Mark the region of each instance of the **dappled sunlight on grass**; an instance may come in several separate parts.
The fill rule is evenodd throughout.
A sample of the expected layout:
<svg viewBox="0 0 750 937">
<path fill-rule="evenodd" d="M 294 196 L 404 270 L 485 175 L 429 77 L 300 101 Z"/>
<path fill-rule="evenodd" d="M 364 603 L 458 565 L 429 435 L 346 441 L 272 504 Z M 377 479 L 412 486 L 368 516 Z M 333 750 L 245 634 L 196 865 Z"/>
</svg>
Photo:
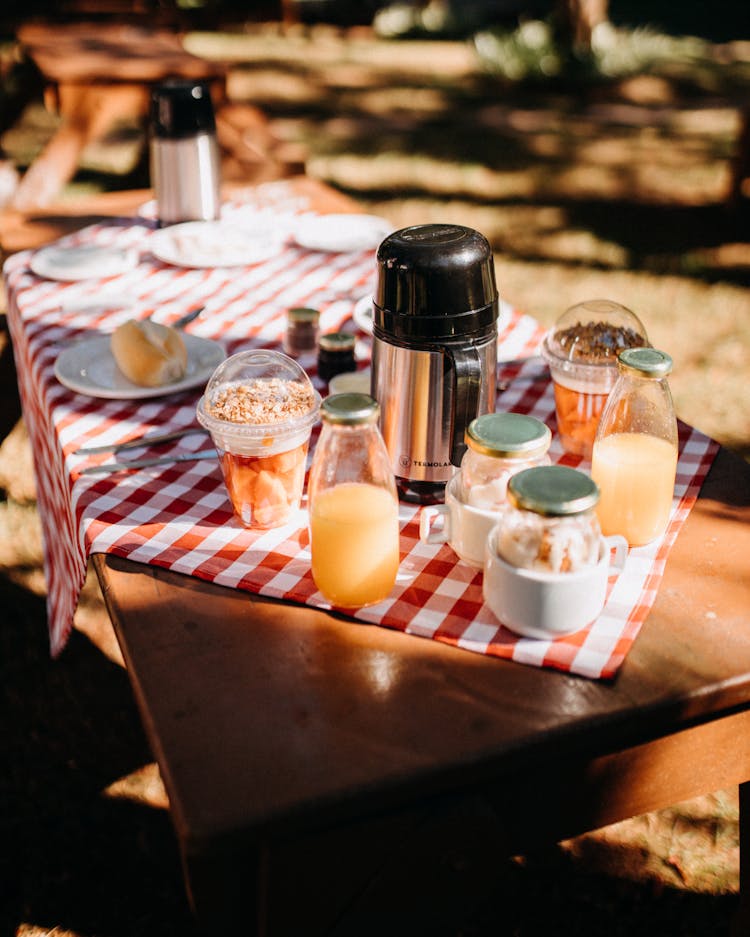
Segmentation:
<svg viewBox="0 0 750 937">
<path fill-rule="evenodd" d="M 122 777 L 111 783 L 102 791 L 102 795 L 107 798 L 127 800 L 157 809 L 169 809 L 169 799 L 165 790 L 158 767 L 157 763 L 149 763 Z"/>
<path fill-rule="evenodd" d="M 705 894 L 737 894 L 739 890 L 739 810 L 737 792 L 721 791 L 677 805 L 654 814 L 646 814 L 563 843 L 561 848 L 579 861 L 581 867 L 631 881 L 650 882 Z"/>
</svg>

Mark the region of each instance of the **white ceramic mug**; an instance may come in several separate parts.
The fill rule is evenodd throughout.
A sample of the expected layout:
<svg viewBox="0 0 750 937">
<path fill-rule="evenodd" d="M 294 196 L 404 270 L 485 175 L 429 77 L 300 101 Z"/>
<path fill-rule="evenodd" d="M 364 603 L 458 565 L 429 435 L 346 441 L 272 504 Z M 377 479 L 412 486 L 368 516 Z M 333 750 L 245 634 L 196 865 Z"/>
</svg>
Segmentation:
<svg viewBox="0 0 750 937">
<path fill-rule="evenodd" d="M 608 579 L 619 574 L 624 567 L 628 551 L 627 540 L 618 535 L 601 538 L 598 563 L 573 572 L 554 573 L 512 566 L 498 556 L 496 546 L 497 527 L 491 531 L 488 540 L 484 567 L 483 592 L 485 601 L 499 620 L 512 631 L 527 637 L 550 639 L 574 632 L 593 622 L 603 609 L 606 599 Z"/>
<path fill-rule="evenodd" d="M 489 534 L 498 521 L 498 512 L 479 508 L 466 504 L 459 499 L 458 494 L 460 479 L 456 474 L 446 486 L 444 504 L 422 507 L 420 514 L 420 541 L 432 544 L 449 543 L 462 561 L 476 568 L 482 568 L 484 564 L 486 542 Z M 442 523 L 436 523 L 438 518 L 443 518 Z"/>
</svg>

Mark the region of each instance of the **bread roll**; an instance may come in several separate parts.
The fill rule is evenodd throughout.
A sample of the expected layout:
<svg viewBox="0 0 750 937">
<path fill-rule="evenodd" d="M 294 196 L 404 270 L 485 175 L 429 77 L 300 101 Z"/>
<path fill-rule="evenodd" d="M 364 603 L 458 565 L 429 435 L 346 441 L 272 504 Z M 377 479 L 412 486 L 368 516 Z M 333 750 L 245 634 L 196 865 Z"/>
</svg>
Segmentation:
<svg viewBox="0 0 750 937">
<path fill-rule="evenodd" d="M 187 366 L 187 350 L 181 333 L 176 329 L 148 320 L 143 321 L 129 320 L 117 328 L 111 339 L 111 350 L 116 363 L 123 374 L 134 383 L 142 386 L 153 387 L 161 386 L 180 380 L 185 374 Z"/>
</svg>

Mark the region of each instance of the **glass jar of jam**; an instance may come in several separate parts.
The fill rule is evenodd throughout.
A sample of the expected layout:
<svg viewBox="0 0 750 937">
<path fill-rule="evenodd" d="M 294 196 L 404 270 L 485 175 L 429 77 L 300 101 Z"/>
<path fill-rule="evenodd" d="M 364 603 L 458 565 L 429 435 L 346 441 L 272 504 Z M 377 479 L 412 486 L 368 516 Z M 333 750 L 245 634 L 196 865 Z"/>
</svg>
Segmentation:
<svg viewBox="0 0 750 937">
<path fill-rule="evenodd" d="M 548 449 L 551 441 L 551 432 L 545 424 L 531 416 L 514 413 L 491 413 L 476 417 L 469 425 L 464 436 L 467 447 L 460 466 L 459 498 L 466 504 L 487 510 L 495 510 L 505 504 L 507 485 L 510 477 L 521 470 L 539 465 L 549 465 Z"/>
<path fill-rule="evenodd" d="M 332 332 L 320 336 L 317 364 L 318 376 L 327 383 L 336 375 L 356 370 L 355 348 L 356 338 L 355 334 L 344 332 Z"/>
<path fill-rule="evenodd" d="M 283 340 L 283 348 L 285 353 L 290 356 L 296 358 L 306 354 L 316 354 L 318 349 L 319 335 L 319 322 L 320 314 L 317 309 L 306 307 L 293 307 L 287 311 L 287 326 Z"/>
</svg>

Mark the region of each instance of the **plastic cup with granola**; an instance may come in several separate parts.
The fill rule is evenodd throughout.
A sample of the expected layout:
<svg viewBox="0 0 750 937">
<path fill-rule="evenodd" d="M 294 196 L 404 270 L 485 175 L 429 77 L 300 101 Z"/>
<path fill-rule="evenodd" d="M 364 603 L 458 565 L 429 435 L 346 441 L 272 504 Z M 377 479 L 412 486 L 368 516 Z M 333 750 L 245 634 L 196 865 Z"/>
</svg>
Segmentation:
<svg viewBox="0 0 750 937">
<path fill-rule="evenodd" d="M 622 349 L 650 345 L 644 326 L 634 313 L 620 304 L 607 300 L 590 300 L 573 306 L 563 313 L 543 340 L 542 353 L 550 368 L 554 391 L 558 431 L 562 445 L 567 452 L 590 459 L 600 416 L 618 374 L 617 357 Z"/>
<path fill-rule="evenodd" d="M 243 525 L 249 528 L 269 528 L 284 525 L 299 507 L 303 490 L 307 455 L 312 427 L 318 418 L 320 397 L 302 368 L 291 358 L 278 352 L 260 350 L 239 353 L 225 360 L 214 372 L 197 407 L 197 419 L 209 431 L 219 454 L 224 480 L 235 514 Z"/>
</svg>

